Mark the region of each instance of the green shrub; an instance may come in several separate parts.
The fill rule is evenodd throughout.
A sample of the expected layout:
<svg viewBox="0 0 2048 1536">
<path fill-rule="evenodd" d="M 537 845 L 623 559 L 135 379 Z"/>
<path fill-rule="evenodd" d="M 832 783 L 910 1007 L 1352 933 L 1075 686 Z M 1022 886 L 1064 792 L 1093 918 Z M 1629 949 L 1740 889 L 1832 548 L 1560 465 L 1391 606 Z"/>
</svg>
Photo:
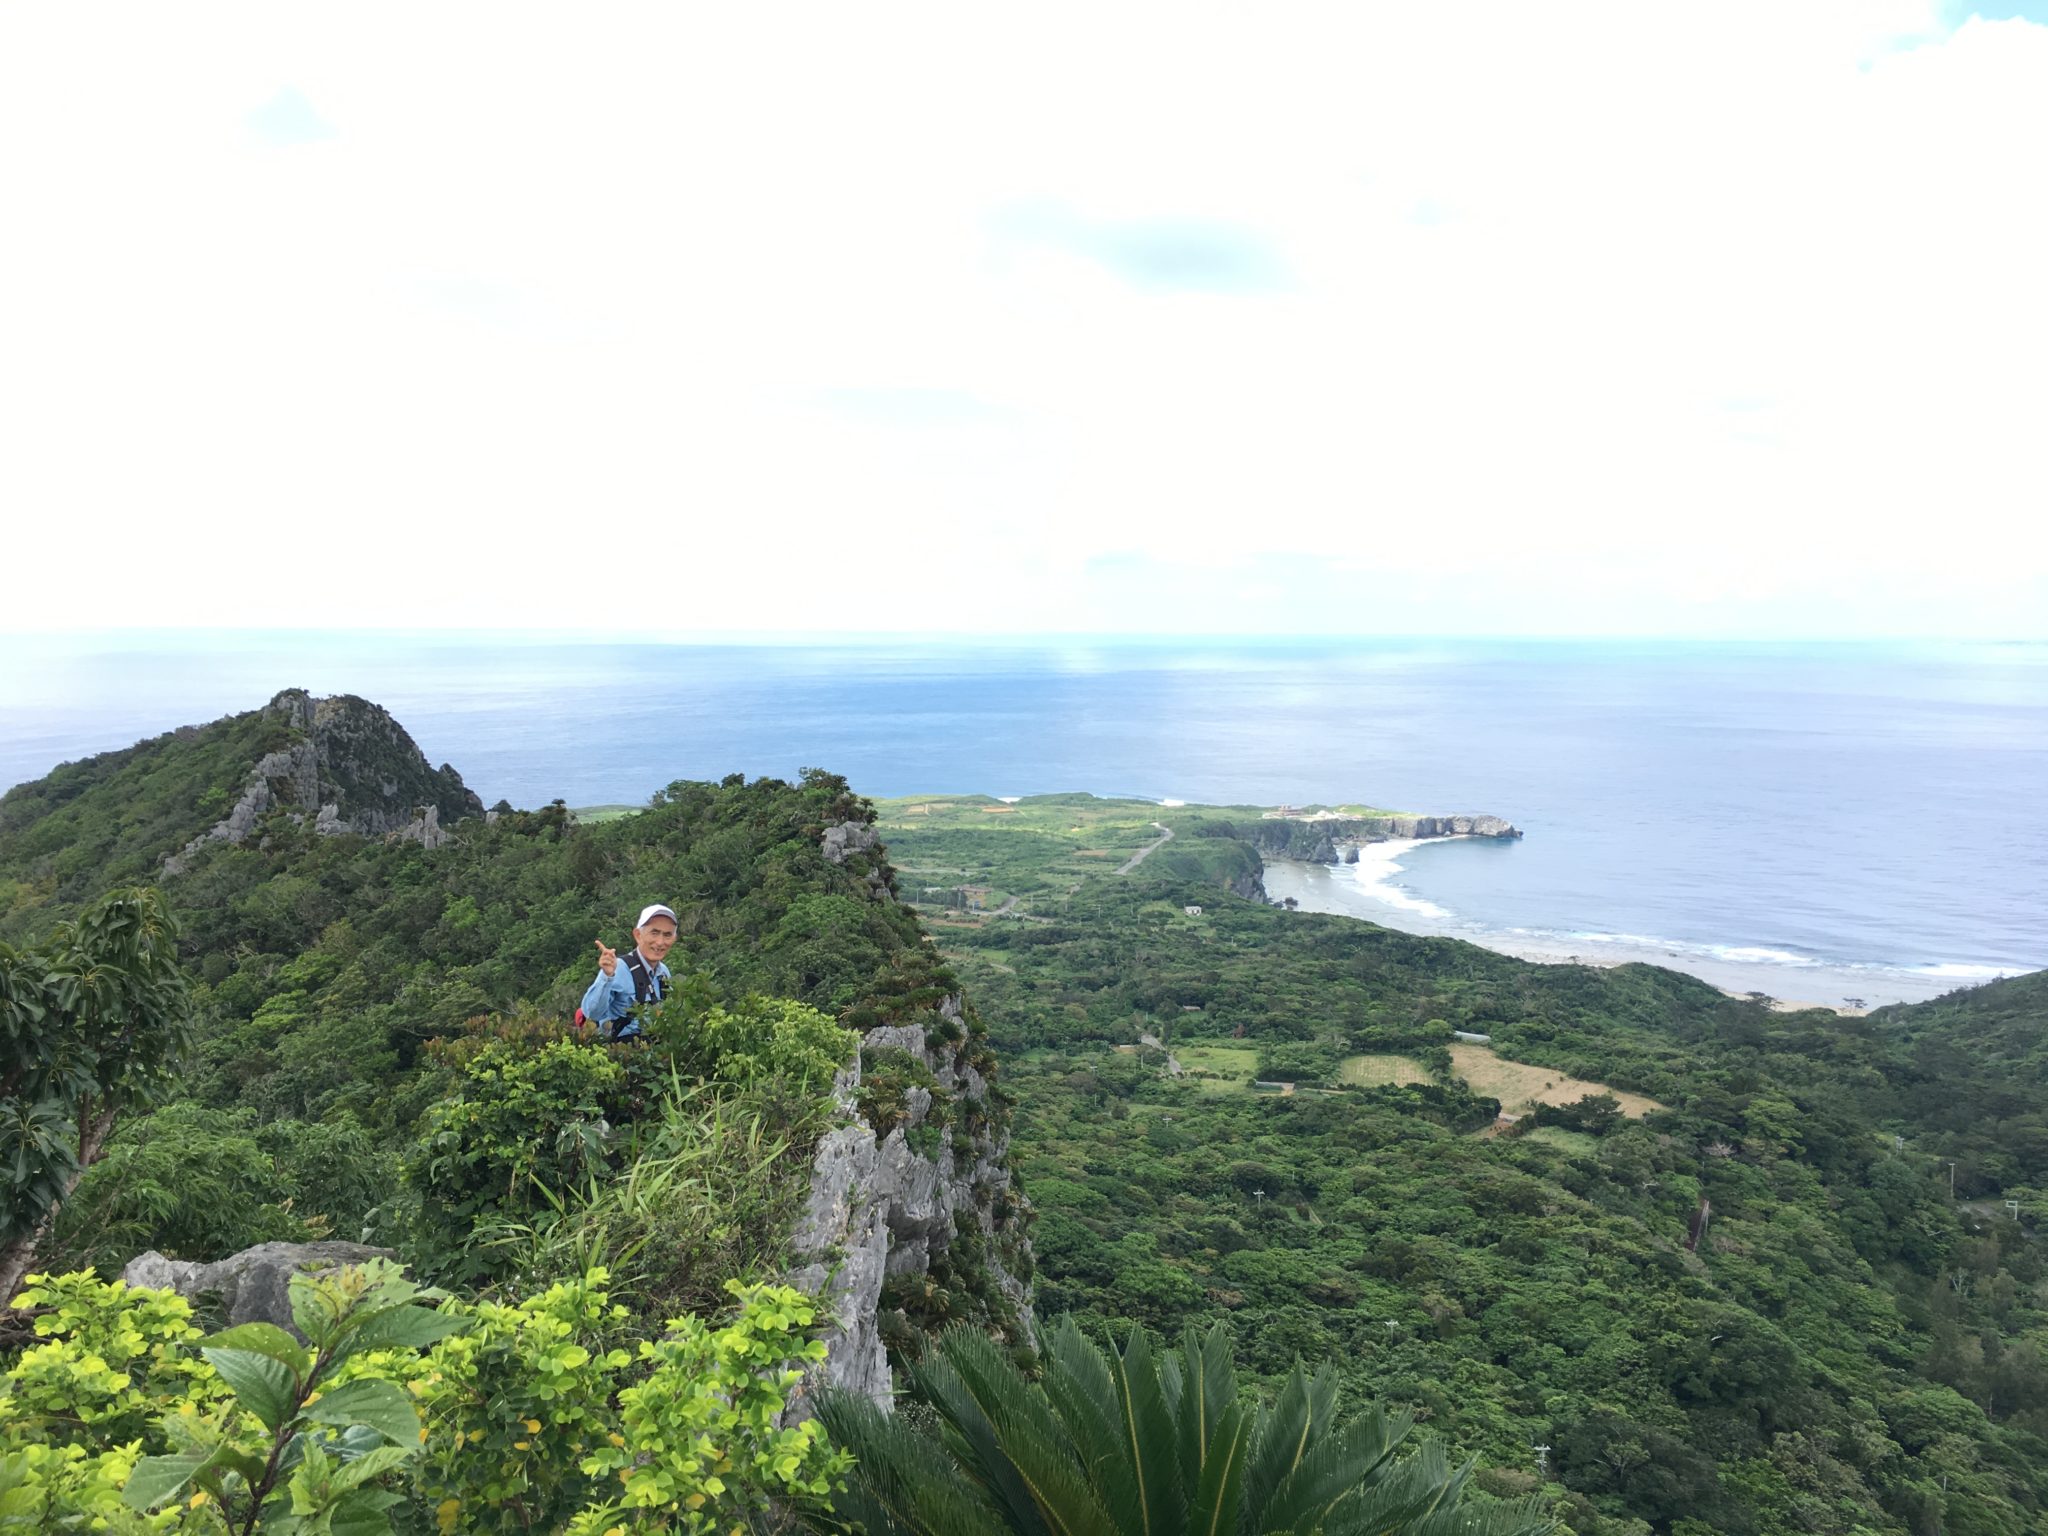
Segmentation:
<svg viewBox="0 0 2048 1536">
<path fill-rule="evenodd" d="M 923 1089 L 933 1095 L 926 1123 L 937 1127 L 945 1122 L 945 1101 L 935 1077 L 921 1057 L 899 1048 L 885 1047 L 863 1052 L 862 1075 L 857 1101 L 860 1114 L 872 1127 L 879 1140 L 909 1118 L 911 1090 Z"/>
<path fill-rule="evenodd" d="M 613 1167 L 615 1130 L 608 1116 L 625 1084 L 625 1068 L 601 1046 L 556 1038 L 529 1055 L 510 1042 L 494 1042 L 474 1054 L 464 1066 L 460 1093 L 431 1110 L 421 1146 L 404 1171 L 418 1202 L 417 1258 L 431 1272 L 450 1279 L 475 1278 L 485 1270 L 474 1241 L 477 1219 L 530 1212 L 545 1205 L 545 1191 L 566 1189 Z"/>
<path fill-rule="evenodd" d="M 491 1253 L 493 1270 L 514 1276 L 521 1289 L 539 1288 L 601 1266 L 613 1276 L 613 1290 L 653 1317 L 712 1310 L 722 1302 L 724 1280 L 780 1273 L 788 1264 L 787 1241 L 805 1192 L 809 1150 L 830 1105 L 812 1100 L 794 1122 L 780 1102 L 713 1084 L 675 1088 L 658 1121 L 636 1127 L 637 1153 L 613 1176 L 594 1175 L 573 1188 L 551 1193 L 545 1206 L 527 1215 L 487 1221 L 477 1233 L 477 1248 Z"/>
<path fill-rule="evenodd" d="M 698 1011 L 681 1005 L 656 1009 L 647 1024 L 655 1058 L 694 1078 L 744 1085 L 778 1082 L 797 1094 L 822 1094 L 828 1090 L 835 1074 L 850 1061 L 855 1043 L 850 1032 L 819 1010 L 789 999 L 749 996 L 728 1007 L 716 1004 Z"/>
<path fill-rule="evenodd" d="M 0 1376 L 0 1530 L 225 1533 L 388 1533 L 397 1514 L 410 1531 L 728 1532 L 768 1510 L 819 1507 L 843 1478 L 849 1459 L 832 1451 L 817 1422 L 779 1428 L 803 1365 L 822 1359 L 824 1346 L 804 1341 L 817 1316 L 809 1299 L 786 1287 L 729 1285 L 737 1311 L 722 1327 L 688 1316 L 631 1349 L 627 1310 L 611 1302 L 600 1271 L 513 1306 L 433 1300 L 384 1263 L 292 1280 L 292 1313 L 306 1343 L 267 1323 L 246 1324 L 201 1340 L 181 1298 L 78 1275 L 34 1277 L 16 1304 L 34 1310 L 37 1343 Z"/>
</svg>

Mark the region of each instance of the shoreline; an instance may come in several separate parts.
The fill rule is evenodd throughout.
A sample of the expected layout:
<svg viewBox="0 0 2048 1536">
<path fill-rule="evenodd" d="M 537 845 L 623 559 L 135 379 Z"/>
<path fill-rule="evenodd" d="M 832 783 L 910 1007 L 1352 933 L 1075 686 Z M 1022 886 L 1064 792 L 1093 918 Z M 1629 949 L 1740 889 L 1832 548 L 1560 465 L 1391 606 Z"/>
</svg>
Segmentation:
<svg viewBox="0 0 2048 1536">
<path fill-rule="evenodd" d="M 1585 965 L 1606 968 L 1641 962 L 1689 975 L 1737 999 L 1763 993 L 1775 1011 L 1788 1012 L 1817 1008 L 1854 1018 L 1889 1004 L 1925 1001 L 1985 980 L 1919 973 L 1909 969 L 1810 961 L 1774 963 L 1738 948 L 1726 954 L 1626 935 L 1581 935 L 1489 929 L 1464 919 L 1394 882 L 1404 858 L 1416 848 L 1459 838 L 1392 839 L 1360 846 L 1357 865 L 1324 865 L 1265 855 L 1265 890 L 1275 903 L 1293 897 L 1297 910 L 1353 918 L 1419 936 L 1458 939 L 1529 963 Z"/>
</svg>

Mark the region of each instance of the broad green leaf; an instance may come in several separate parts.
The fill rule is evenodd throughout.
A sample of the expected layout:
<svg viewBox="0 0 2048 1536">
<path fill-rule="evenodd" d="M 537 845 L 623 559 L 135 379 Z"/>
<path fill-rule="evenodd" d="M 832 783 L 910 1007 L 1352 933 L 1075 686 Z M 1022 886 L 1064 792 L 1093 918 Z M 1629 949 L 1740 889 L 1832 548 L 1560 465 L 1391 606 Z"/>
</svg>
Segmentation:
<svg viewBox="0 0 2048 1536">
<path fill-rule="evenodd" d="M 306 1410 L 306 1416 L 316 1422 L 339 1426 L 364 1424 L 401 1446 L 417 1448 L 421 1425 L 416 1411 L 404 1391 L 391 1382 L 362 1380 L 349 1383 L 323 1395 Z"/>
<path fill-rule="evenodd" d="M 1250 1434 L 1241 1405 L 1231 1402 L 1214 1416 L 1205 1447 L 1199 1480 L 1189 1512 L 1187 1527 L 1192 1536 L 1235 1536 L 1239 1523 L 1244 1462 Z"/>
<path fill-rule="evenodd" d="M 356 1488 L 376 1477 L 405 1463 L 413 1453 L 410 1449 L 396 1445 L 381 1445 L 365 1454 L 344 1462 L 333 1474 L 334 1487 L 348 1489 Z"/>
<path fill-rule="evenodd" d="M 317 1276 L 302 1273 L 292 1276 L 288 1284 L 288 1294 L 293 1323 L 316 1348 L 324 1348 L 334 1342 L 340 1329 L 340 1316 L 329 1296 L 316 1282 Z"/>
<path fill-rule="evenodd" d="M 384 1512 L 401 1500 L 399 1495 L 383 1490 L 358 1488 L 350 1491 L 337 1500 L 331 1511 L 329 1528 L 333 1536 L 386 1536 L 391 1530 L 390 1517 Z"/>
<path fill-rule="evenodd" d="M 274 1431 L 290 1417 L 296 1404 L 297 1379 L 287 1366 L 274 1358 L 248 1349 L 203 1347 L 201 1352 L 233 1390 L 240 1405 L 257 1416 L 267 1429 Z"/>
<path fill-rule="evenodd" d="M 214 1451 L 208 1459 L 208 1464 L 212 1467 L 233 1471 L 252 1486 L 262 1479 L 266 1467 L 260 1458 L 224 1445 Z"/>
<path fill-rule="evenodd" d="M 415 1305 L 407 1304 L 381 1311 L 364 1320 L 349 1342 L 355 1349 L 423 1348 L 470 1326 L 470 1320 L 456 1315 L 434 1311 Z"/>
<path fill-rule="evenodd" d="M 202 1347 L 244 1350 L 267 1356 L 287 1366 L 300 1381 L 311 1367 L 310 1358 L 302 1346 L 281 1328 L 269 1323 L 258 1322 L 239 1325 L 201 1340 Z"/>
<path fill-rule="evenodd" d="M 1135 1476 L 1144 1536 L 1163 1536 L 1186 1528 L 1187 1496 L 1192 1492 L 1179 1479 L 1179 1447 L 1161 1387 L 1155 1349 L 1143 1329 L 1134 1329 L 1121 1356 L 1112 1348 L 1107 1357 L 1116 1393 L 1120 1435 L 1128 1446 L 1127 1458 Z"/>
<path fill-rule="evenodd" d="M 209 1458 L 200 1453 L 184 1453 L 178 1455 L 145 1457 L 138 1461 L 123 1490 L 123 1500 L 132 1509 L 149 1510 L 178 1496 Z"/>
</svg>

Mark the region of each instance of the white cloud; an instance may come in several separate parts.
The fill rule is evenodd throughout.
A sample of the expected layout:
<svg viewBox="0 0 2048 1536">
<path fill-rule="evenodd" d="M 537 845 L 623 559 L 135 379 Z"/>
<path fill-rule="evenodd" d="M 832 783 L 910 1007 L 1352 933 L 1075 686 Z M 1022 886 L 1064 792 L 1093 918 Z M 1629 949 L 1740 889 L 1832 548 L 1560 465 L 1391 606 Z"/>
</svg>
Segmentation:
<svg viewBox="0 0 2048 1536">
<path fill-rule="evenodd" d="M 9 627 L 139 622 L 606 624 L 596 572 L 654 569 L 671 628 L 1346 628 L 2013 633 L 2048 631 L 2048 478 L 2033 440 L 2048 404 L 2048 224 L 2033 163 L 2048 135 L 2048 26 L 1943 18 L 1937 5 L 1781 0 L 1705 7 L 1282 7 L 1230 18 L 1171 8 L 1039 8 L 1011 23 L 949 7 L 724 16 L 654 6 L 579 16 L 500 6 L 135 13 L 7 12 L 0 28 L 0 186 L 15 217 L 0 294 L 0 486 L 10 570 L 93 568 L 89 603 L 73 580 L 10 582 Z"/>
</svg>

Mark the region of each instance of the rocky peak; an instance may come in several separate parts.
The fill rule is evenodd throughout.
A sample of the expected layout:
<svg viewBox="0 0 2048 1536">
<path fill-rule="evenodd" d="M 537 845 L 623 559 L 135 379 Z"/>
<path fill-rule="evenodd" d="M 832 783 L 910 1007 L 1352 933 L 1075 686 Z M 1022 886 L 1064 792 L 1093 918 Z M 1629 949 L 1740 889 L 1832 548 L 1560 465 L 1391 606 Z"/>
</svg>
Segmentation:
<svg viewBox="0 0 2048 1536">
<path fill-rule="evenodd" d="M 283 810 L 299 821 L 311 816 L 317 833 L 407 837 L 433 849 L 449 836 L 443 823 L 483 814 L 483 805 L 452 766 L 431 767 L 407 731 L 382 707 L 350 694 L 318 699 L 302 688 L 278 692 L 263 711 L 286 727 L 294 739 L 254 763 L 237 802 L 221 820 L 164 863 L 167 875 L 180 873 L 197 850 L 208 842 L 241 843 L 272 811 Z"/>
</svg>

